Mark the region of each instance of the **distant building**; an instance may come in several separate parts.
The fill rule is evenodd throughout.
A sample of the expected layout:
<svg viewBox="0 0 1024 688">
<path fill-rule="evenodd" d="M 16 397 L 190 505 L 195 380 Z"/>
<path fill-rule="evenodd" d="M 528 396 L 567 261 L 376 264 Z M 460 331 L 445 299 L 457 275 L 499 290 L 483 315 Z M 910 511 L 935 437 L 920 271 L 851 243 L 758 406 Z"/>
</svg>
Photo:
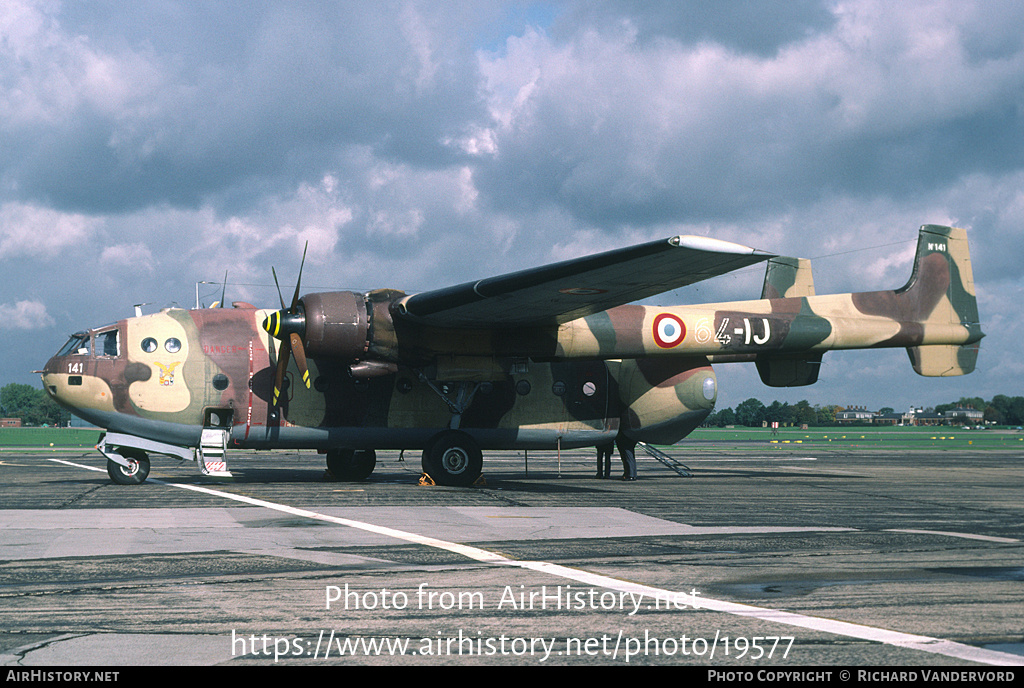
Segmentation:
<svg viewBox="0 0 1024 688">
<path fill-rule="evenodd" d="M 0 428 L 18 428 L 22 427 L 22 422 L 21 418 L 2 418 L 0 421 Z"/>
<path fill-rule="evenodd" d="M 937 413 L 933 411 L 922 411 L 918 410 L 914 415 L 914 424 L 918 426 L 938 426 L 948 424 L 949 420 L 941 413 Z"/>
<path fill-rule="evenodd" d="M 841 411 L 837 411 L 835 417 L 837 424 L 844 425 L 859 423 L 894 426 L 931 426 L 954 425 L 979 425 L 983 423 L 983 412 L 972 407 L 957 407 L 944 413 L 938 413 L 931 409 L 911 406 L 907 411 L 882 414 L 869 411 L 864 406 L 851 406 Z"/>
<path fill-rule="evenodd" d="M 873 423 L 880 425 L 888 425 L 892 426 L 901 425 L 913 425 L 914 415 L 912 411 L 907 412 L 896 412 L 876 415 Z"/>
<path fill-rule="evenodd" d="M 950 410 L 945 414 L 951 424 L 966 425 L 971 425 L 982 424 L 984 415 L 983 411 L 976 409 L 971 406 L 965 407 L 959 406 Z"/>
<path fill-rule="evenodd" d="M 865 423 L 872 423 L 877 414 L 868 410 L 862 406 L 851 406 L 841 411 L 837 411 L 835 415 L 835 419 L 838 424 L 850 424 L 858 422 Z"/>
</svg>

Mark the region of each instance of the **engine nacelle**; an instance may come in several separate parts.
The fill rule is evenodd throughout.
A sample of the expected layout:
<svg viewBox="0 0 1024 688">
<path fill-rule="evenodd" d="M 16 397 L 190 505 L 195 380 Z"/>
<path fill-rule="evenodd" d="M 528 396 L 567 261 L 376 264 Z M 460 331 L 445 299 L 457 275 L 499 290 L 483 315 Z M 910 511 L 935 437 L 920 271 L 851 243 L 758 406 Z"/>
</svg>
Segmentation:
<svg viewBox="0 0 1024 688">
<path fill-rule="evenodd" d="M 673 444 L 687 435 L 702 423 L 714 408 L 717 395 L 717 382 L 715 374 L 706 358 L 653 358 L 624 360 L 619 364 L 618 383 L 620 398 L 624 408 L 620 429 L 628 437 L 634 440 L 656 444 Z"/>
<path fill-rule="evenodd" d="M 337 358 L 344 360 L 357 360 L 364 356 L 369 347 L 370 329 L 370 314 L 367 301 L 363 294 L 345 291 L 308 294 L 300 300 L 305 316 L 304 342 L 306 354 L 311 357 Z"/>
</svg>

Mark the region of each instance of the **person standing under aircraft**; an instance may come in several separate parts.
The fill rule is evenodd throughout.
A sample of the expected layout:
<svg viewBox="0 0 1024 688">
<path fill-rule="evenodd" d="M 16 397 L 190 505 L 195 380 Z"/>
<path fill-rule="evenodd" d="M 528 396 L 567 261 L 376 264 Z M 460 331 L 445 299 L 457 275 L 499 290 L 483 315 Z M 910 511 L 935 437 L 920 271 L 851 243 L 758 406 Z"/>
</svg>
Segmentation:
<svg viewBox="0 0 1024 688">
<path fill-rule="evenodd" d="M 611 457 L 614 450 L 614 442 L 609 442 L 597 446 L 597 472 L 596 477 L 599 479 L 606 478 L 610 478 L 611 470 Z"/>
<path fill-rule="evenodd" d="M 616 439 L 615 443 L 619 451 L 623 466 L 624 473 L 621 480 L 626 481 L 635 481 L 637 478 L 637 471 L 635 455 L 635 451 L 636 441 L 628 439 L 624 435 L 620 434 Z"/>
</svg>

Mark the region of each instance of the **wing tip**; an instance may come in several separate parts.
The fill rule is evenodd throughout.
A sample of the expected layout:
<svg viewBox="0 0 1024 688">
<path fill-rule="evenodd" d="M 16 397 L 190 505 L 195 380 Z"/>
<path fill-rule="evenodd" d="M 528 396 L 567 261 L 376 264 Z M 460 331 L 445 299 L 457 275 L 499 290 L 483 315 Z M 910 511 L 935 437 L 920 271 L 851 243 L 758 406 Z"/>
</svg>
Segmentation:
<svg viewBox="0 0 1024 688">
<path fill-rule="evenodd" d="M 679 247 L 702 251 L 720 253 L 728 253 L 740 255 L 762 255 L 769 256 L 773 254 L 729 241 L 704 236 L 692 235 L 679 235 L 669 239 L 669 243 Z"/>
</svg>

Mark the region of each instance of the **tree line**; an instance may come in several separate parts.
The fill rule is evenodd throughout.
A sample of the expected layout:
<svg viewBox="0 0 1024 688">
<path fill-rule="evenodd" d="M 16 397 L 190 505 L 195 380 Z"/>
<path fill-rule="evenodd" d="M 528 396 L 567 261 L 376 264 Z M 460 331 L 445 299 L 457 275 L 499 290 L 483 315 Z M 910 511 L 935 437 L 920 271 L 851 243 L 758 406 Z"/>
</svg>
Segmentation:
<svg viewBox="0 0 1024 688">
<path fill-rule="evenodd" d="M 725 408 L 714 412 L 705 420 L 705 425 L 722 427 L 728 425 L 739 425 L 753 427 L 759 427 L 766 423 L 778 422 L 781 426 L 807 424 L 808 426 L 829 425 L 835 422 L 835 412 L 841 408 L 833 405 L 824 406 L 812 405 L 805 399 L 792 405 L 787 402 L 773 401 L 768 407 L 756 398 L 750 398 L 737 405 L 735 409 Z"/>
<path fill-rule="evenodd" d="M 53 426 L 66 425 L 71 417 L 70 413 L 55 403 L 43 389 L 33 387 L 27 384 L 9 383 L 0 389 L 0 410 L 3 418 L 20 418 L 24 426 L 39 426 L 48 425 Z"/>
<path fill-rule="evenodd" d="M 837 425 L 836 413 L 845 409 L 837 405 L 811 405 L 806 399 L 792 404 L 776 401 L 767 406 L 757 399 L 750 398 L 737 405 L 735 409 L 725 408 L 712 413 L 704 423 L 711 426 L 741 425 L 751 427 L 759 427 L 766 423 L 778 422 L 782 426 L 790 425 L 829 426 Z M 979 397 L 963 397 L 958 401 L 939 405 L 928 411 L 943 413 L 958 407 L 971 407 L 982 411 L 985 422 L 1003 425 L 1024 425 L 1024 396 L 995 395 L 989 402 Z M 892 407 L 878 409 L 878 413 L 893 413 Z"/>
</svg>

